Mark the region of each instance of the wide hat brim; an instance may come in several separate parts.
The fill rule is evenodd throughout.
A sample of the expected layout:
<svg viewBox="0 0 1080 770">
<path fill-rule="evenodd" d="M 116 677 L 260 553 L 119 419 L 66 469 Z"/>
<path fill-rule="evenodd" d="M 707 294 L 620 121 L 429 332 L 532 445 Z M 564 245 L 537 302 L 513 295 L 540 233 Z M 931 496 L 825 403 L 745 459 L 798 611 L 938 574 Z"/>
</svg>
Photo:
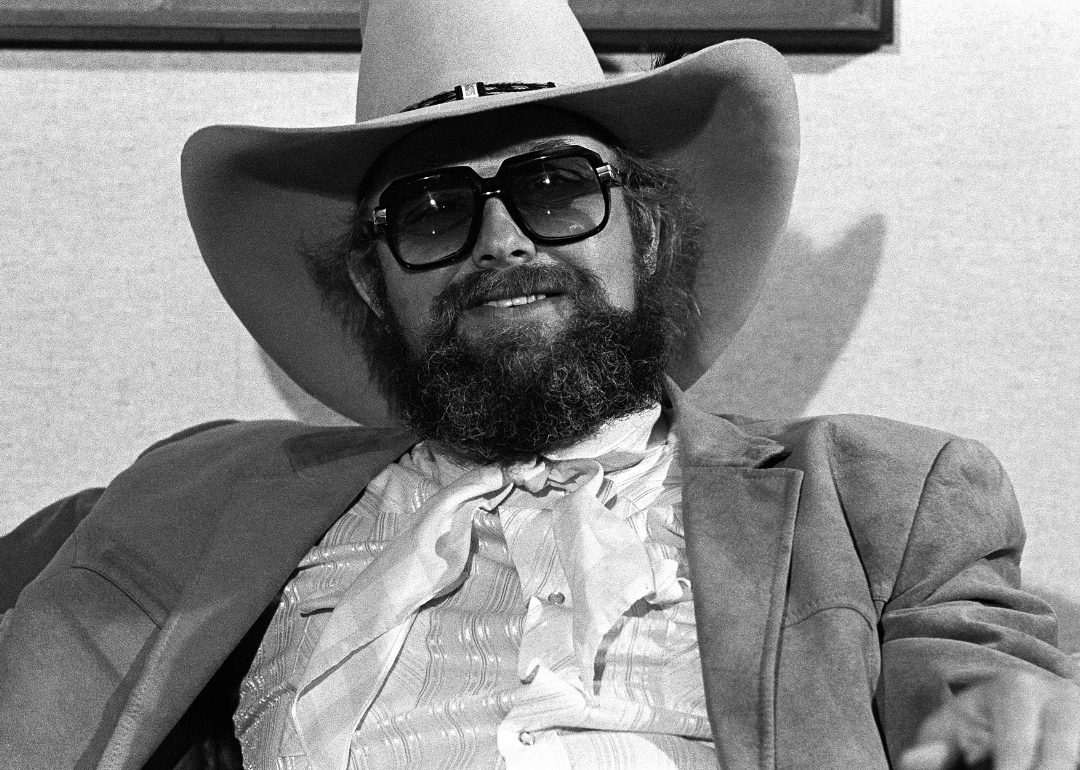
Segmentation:
<svg viewBox="0 0 1080 770">
<path fill-rule="evenodd" d="M 793 82 L 787 65 L 774 49 L 751 39 L 718 44 L 660 68 L 582 85 L 466 99 L 343 126 L 300 129 L 210 125 L 189 138 L 182 155 L 182 182 L 188 213 L 202 256 L 225 299 L 266 353 L 303 389 L 338 413 L 365 425 L 390 425 L 397 421 L 374 381 L 361 346 L 348 336 L 306 270 L 302 250 L 338 239 L 350 229 L 361 182 L 382 151 L 418 127 L 447 118 L 530 104 L 561 109 L 586 117 L 606 129 L 627 148 L 669 165 L 684 182 L 705 223 L 701 261 L 693 285 L 700 316 L 697 328 L 673 358 L 670 370 L 680 384 L 689 385 L 711 365 L 742 325 L 757 299 L 765 266 L 785 226 L 796 179 L 799 150 L 798 112 Z"/>
</svg>

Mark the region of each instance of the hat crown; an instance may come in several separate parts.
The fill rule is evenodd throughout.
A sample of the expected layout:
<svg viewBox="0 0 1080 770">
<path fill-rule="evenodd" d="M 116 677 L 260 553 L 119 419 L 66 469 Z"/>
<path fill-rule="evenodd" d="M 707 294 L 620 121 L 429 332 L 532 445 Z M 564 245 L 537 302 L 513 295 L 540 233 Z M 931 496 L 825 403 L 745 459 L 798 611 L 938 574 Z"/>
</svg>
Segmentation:
<svg viewBox="0 0 1080 770">
<path fill-rule="evenodd" d="M 597 82 L 604 77 L 594 52 L 566 0 L 365 0 L 360 10 L 363 41 L 358 84 L 356 118 L 358 123 L 400 112 L 424 100 L 458 87 L 476 83 L 554 83 L 557 87 Z"/>
</svg>

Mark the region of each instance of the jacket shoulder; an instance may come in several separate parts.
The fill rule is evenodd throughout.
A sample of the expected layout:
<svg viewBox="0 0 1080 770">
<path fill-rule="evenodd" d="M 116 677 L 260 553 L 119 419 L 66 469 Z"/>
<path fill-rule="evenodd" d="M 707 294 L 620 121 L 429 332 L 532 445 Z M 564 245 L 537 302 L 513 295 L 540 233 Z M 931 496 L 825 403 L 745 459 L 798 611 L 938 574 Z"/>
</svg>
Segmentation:
<svg viewBox="0 0 1080 770">
<path fill-rule="evenodd" d="M 133 467 L 143 464 L 160 463 L 165 457 L 172 463 L 187 457 L 197 462 L 206 463 L 244 458 L 250 459 L 271 454 L 286 452 L 291 442 L 315 432 L 322 432 L 326 430 L 295 421 L 281 420 L 257 420 L 249 421 L 219 420 L 193 426 L 173 434 L 151 445 L 141 452 Z"/>
<path fill-rule="evenodd" d="M 875 516 L 882 511 L 902 506 L 909 516 L 925 505 L 940 488 L 954 489 L 959 495 L 976 495 L 988 507 L 1008 509 L 1012 519 L 1015 499 L 1008 477 L 997 458 L 980 442 L 944 431 L 888 419 L 863 415 L 829 415 L 791 423 L 778 439 L 791 447 L 791 460 L 804 463 L 809 469 L 826 471 L 850 516 Z"/>
<path fill-rule="evenodd" d="M 287 565 L 286 575 L 315 540 L 365 487 L 370 478 L 408 447 L 407 437 L 391 431 L 362 428 L 322 428 L 289 421 L 234 422 L 199 430 L 154 447 L 113 480 L 75 532 L 76 548 L 74 565 L 104 575 L 158 619 L 175 604 L 182 589 L 210 562 L 219 563 L 225 554 L 234 562 L 250 561 L 252 570 Z"/>
<path fill-rule="evenodd" d="M 997 459 L 980 443 L 942 431 L 882 418 L 859 415 L 830 415 L 791 421 L 740 420 L 743 431 L 761 433 L 786 447 L 778 464 L 803 471 L 800 514 L 804 528 L 827 528 L 840 522 L 853 542 L 877 601 L 892 596 L 906 567 L 914 576 L 930 559 L 916 558 L 930 543 L 942 548 L 960 543 L 948 560 L 951 569 L 961 570 L 965 559 L 976 561 L 992 551 L 1006 549 L 1018 557 L 1024 532 L 1011 486 Z"/>
<path fill-rule="evenodd" d="M 847 517 L 880 519 L 885 511 L 906 520 L 914 515 L 930 490 L 943 483 L 952 487 L 978 489 L 1007 501 L 1014 499 L 1007 477 L 996 457 L 979 442 L 936 429 L 868 415 L 841 414 L 812 417 L 793 421 L 752 421 L 745 423 L 744 430 L 759 431 L 783 445 L 786 451 L 782 464 L 804 470 L 808 481 L 831 485 Z"/>
<path fill-rule="evenodd" d="M 138 472 L 158 470 L 173 474 L 186 467 L 205 469 L 235 467 L 246 476 L 258 475 L 269 476 L 309 472 L 318 467 L 365 454 L 399 453 L 417 440 L 406 431 L 389 427 L 372 428 L 359 426 L 326 427 L 285 420 L 232 421 L 226 420 L 194 426 L 147 447 L 129 470 Z"/>
<path fill-rule="evenodd" d="M 783 444 L 794 461 L 822 454 L 834 464 L 860 466 L 871 465 L 879 475 L 884 466 L 899 470 L 905 468 L 927 468 L 946 445 L 955 440 L 966 441 L 951 433 L 927 427 L 876 416 L 857 414 L 836 414 L 807 417 L 795 420 L 766 420 L 737 416 L 724 416 L 743 430 Z"/>
</svg>

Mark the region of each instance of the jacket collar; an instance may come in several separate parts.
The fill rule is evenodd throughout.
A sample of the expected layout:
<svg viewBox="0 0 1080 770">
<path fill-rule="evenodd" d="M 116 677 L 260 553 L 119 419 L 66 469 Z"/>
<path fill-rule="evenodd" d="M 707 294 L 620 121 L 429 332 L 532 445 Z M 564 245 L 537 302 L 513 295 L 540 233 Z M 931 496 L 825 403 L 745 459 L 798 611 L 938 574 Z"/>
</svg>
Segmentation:
<svg viewBox="0 0 1080 770">
<path fill-rule="evenodd" d="M 675 411 L 675 428 L 680 444 L 680 462 L 685 467 L 703 467 L 716 466 L 757 468 L 786 454 L 787 450 L 783 445 L 769 438 L 748 433 L 721 416 L 701 409 L 694 404 L 691 398 L 669 379 L 664 390 Z"/>
</svg>

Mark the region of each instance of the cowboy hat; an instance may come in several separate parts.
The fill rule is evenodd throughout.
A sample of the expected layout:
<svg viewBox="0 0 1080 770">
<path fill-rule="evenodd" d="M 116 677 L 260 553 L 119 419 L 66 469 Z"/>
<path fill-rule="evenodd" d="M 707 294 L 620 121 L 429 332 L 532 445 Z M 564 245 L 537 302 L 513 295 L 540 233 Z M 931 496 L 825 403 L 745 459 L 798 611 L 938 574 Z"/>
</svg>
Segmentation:
<svg viewBox="0 0 1080 770">
<path fill-rule="evenodd" d="M 757 298 L 764 267 L 786 222 L 798 164 L 798 116 L 792 78 L 780 54 L 757 40 L 724 42 L 647 72 L 606 78 L 581 28 L 564 0 L 369 0 L 360 10 L 363 42 L 354 125 L 296 129 L 212 125 L 193 134 L 182 154 L 182 180 L 188 215 L 204 260 L 228 303 L 268 355 L 307 392 L 341 414 L 366 425 L 392 424 L 394 417 L 372 378 L 361 346 L 348 336 L 305 268 L 304 240 L 350 227 L 361 182 L 381 153 L 413 130 L 436 121 L 527 104 L 543 105 L 581 115 L 602 127 L 626 148 L 666 164 L 683 180 L 704 223 L 701 260 L 692 287 L 700 315 L 697 329 L 673 359 L 671 370 L 684 387 L 703 373 L 739 329 Z"/>
</svg>

